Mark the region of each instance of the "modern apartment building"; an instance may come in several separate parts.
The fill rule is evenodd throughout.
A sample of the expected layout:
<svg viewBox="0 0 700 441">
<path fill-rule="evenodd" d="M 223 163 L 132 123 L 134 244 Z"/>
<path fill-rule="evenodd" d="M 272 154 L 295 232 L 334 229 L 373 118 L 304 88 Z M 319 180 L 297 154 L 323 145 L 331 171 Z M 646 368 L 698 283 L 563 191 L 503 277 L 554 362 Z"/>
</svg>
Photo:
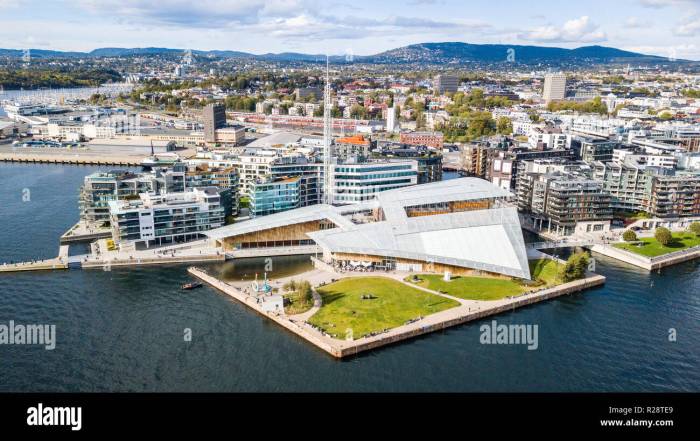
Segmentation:
<svg viewBox="0 0 700 441">
<path fill-rule="evenodd" d="M 204 187 L 177 193 L 168 193 L 160 195 L 149 193 L 141 193 L 137 199 L 109 201 L 109 213 L 113 240 L 123 249 L 141 248 L 156 245 L 184 242 L 200 238 L 205 231 L 225 225 L 225 219 L 228 214 L 225 208 L 229 204 L 225 201 L 231 192 L 214 187 Z"/>
<path fill-rule="evenodd" d="M 564 100 L 566 95 L 566 75 L 562 73 L 551 73 L 544 76 L 543 100 L 547 103 L 558 100 Z"/>
<path fill-rule="evenodd" d="M 323 173 L 323 163 L 318 161 L 316 157 L 298 156 L 300 157 L 282 157 L 273 163 L 270 170 L 270 176 L 275 178 L 286 177 L 300 177 L 300 207 L 321 203 L 322 197 Z"/>
<path fill-rule="evenodd" d="M 466 175 L 484 179 L 488 179 L 490 169 L 489 165 L 490 153 L 491 149 L 484 143 L 472 143 L 461 148 L 461 161 L 462 169 Z"/>
<path fill-rule="evenodd" d="M 137 199 L 140 193 L 153 192 L 158 193 L 167 189 L 164 181 L 156 179 L 153 174 L 137 174 L 129 171 L 116 170 L 107 172 L 96 172 L 84 177 L 84 183 L 80 190 L 79 201 L 80 218 L 90 224 L 104 224 L 109 222 L 109 202 L 118 200 Z"/>
<path fill-rule="evenodd" d="M 579 159 L 588 162 L 600 161 L 605 162 L 613 161 L 613 155 L 614 151 L 619 144 L 615 141 L 611 141 L 606 139 L 602 139 L 586 137 L 574 137 L 571 143 L 571 147 L 576 153 Z"/>
<path fill-rule="evenodd" d="M 187 170 L 184 176 L 185 182 L 185 188 L 193 188 L 214 187 L 229 191 L 230 207 L 226 207 L 230 212 L 231 215 L 237 215 L 239 211 L 238 174 L 234 167 L 210 167 L 206 165 L 198 165 L 200 166 L 191 167 Z"/>
<path fill-rule="evenodd" d="M 612 220 L 611 196 L 603 188 L 600 183 L 589 178 L 572 173 L 531 173 L 521 173 L 518 178 L 517 193 L 518 209 L 530 218 L 531 222 L 544 228 L 566 235 L 573 233 L 578 222 L 607 221 Z"/>
<path fill-rule="evenodd" d="M 534 150 L 512 149 L 510 150 L 494 150 L 495 153 L 490 161 L 490 172 L 489 177 L 491 182 L 495 185 L 506 190 L 514 190 L 516 187 L 519 168 L 523 161 L 529 161 L 538 159 L 553 158 L 563 158 L 574 159 L 574 152 L 568 149 L 546 150 Z"/>
<path fill-rule="evenodd" d="M 302 179 L 299 175 L 295 177 L 269 177 L 261 179 L 252 185 L 250 195 L 250 217 L 264 216 L 300 207 L 301 203 L 301 198 L 300 200 Z"/>
<path fill-rule="evenodd" d="M 605 162 L 597 161 L 592 163 L 593 171 L 593 178 L 602 184 L 604 190 L 611 195 L 611 205 L 614 210 L 631 211 L 645 211 L 649 209 L 651 198 L 651 190 L 654 174 L 652 170 L 644 167 L 640 167 L 623 163 Z"/>
<path fill-rule="evenodd" d="M 700 215 L 700 174 L 683 174 L 672 176 L 658 176 L 654 177 L 651 187 L 651 196 L 650 205 L 648 211 L 652 216 L 662 218 L 672 218 L 694 216 Z"/>
<path fill-rule="evenodd" d="M 418 178 L 418 163 L 414 160 L 387 161 L 356 163 L 337 163 L 332 165 L 331 186 L 333 204 L 343 205 L 367 201 L 373 199 L 377 193 L 389 190 L 417 184 Z"/>
</svg>

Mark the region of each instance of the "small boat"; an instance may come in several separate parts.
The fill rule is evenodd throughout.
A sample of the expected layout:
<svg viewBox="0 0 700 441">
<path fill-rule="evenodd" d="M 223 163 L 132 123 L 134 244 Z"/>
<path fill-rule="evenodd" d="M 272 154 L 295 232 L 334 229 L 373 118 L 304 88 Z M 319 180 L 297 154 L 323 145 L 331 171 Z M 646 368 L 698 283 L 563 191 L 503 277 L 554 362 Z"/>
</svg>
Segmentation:
<svg viewBox="0 0 700 441">
<path fill-rule="evenodd" d="M 183 284 L 181 288 L 184 290 L 189 290 L 201 287 L 203 283 L 199 282 L 193 282 L 189 283 Z"/>
</svg>

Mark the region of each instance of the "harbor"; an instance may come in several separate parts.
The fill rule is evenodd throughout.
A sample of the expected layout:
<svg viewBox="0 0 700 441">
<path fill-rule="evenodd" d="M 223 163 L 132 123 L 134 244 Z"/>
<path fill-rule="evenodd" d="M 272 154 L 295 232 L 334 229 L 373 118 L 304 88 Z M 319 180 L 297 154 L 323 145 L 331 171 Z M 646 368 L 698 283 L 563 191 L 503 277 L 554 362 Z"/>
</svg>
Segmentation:
<svg viewBox="0 0 700 441">
<path fill-rule="evenodd" d="M 242 287 L 251 284 L 255 273 L 262 275 L 268 261 L 261 257 L 159 265 L 133 264 L 104 268 L 2 273 L 0 310 L 11 317 L 17 311 L 32 311 L 38 321 L 47 313 L 59 326 L 60 349 L 71 362 L 48 359 L 29 371 L 19 368 L 24 353 L 11 357 L 0 368 L 6 390 L 89 390 L 146 391 L 178 389 L 208 391 L 434 391 L 537 390 L 542 391 L 691 390 L 698 380 L 697 373 L 687 368 L 688 357 L 696 361 L 699 330 L 695 309 L 699 267 L 696 260 L 668 267 L 660 274 L 596 254 L 596 273 L 606 278 L 605 283 L 580 294 L 564 295 L 491 316 L 505 323 L 540 323 L 540 351 L 504 345 L 485 348 L 478 344 L 481 319 L 454 326 L 383 347 L 382 351 L 362 351 L 355 357 L 335 358 L 292 332 L 281 332 L 278 324 L 207 284 L 203 288 L 187 292 L 180 287 L 196 279 L 187 272 L 188 264 L 204 268 L 214 279 Z M 4 262 L 56 257 L 57 239 L 76 223 L 75 190 L 96 167 L 55 166 L 1 163 L 0 183 L 7 191 L 0 194 L 4 227 L 0 233 Z M 268 275 L 274 284 L 314 270 L 308 256 L 272 257 L 273 270 Z M 686 330 L 685 337 L 672 344 L 659 344 L 670 324 Z M 91 333 L 64 331 L 66 324 L 80 321 Z M 183 327 L 193 330 L 193 342 L 182 343 Z M 633 377 L 623 374 L 642 364 L 649 367 Z M 23 188 L 31 188 L 31 201 L 21 202 Z M 80 243 L 71 243 L 70 252 L 83 253 Z M 219 366 L 227 366 L 235 375 L 221 372 Z M 529 368 L 512 372 L 522 366 L 524 356 Z M 647 323 L 642 333 L 637 323 Z"/>
</svg>

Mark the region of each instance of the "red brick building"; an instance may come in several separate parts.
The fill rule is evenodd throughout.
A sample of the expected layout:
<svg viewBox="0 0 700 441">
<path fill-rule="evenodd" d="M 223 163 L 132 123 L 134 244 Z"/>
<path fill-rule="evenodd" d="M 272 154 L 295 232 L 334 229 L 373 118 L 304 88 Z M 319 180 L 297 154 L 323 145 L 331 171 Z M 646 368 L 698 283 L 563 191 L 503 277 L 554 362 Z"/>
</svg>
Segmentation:
<svg viewBox="0 0 700 441">
<path fill-rule="evenodd" d="M 442 149 L 444 144 L 444 135 L 440 132 L 402 132 L 400 135 L 400 142 L 403 143 L 413 145 L 422 145 Z"/>
</svg>

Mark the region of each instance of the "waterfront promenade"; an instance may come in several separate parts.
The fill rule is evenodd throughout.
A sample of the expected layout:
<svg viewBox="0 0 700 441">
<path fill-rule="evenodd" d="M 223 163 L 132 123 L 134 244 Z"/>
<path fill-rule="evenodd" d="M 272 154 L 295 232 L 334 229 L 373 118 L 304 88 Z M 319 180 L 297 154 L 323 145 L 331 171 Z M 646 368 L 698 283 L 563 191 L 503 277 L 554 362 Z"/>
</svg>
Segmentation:
<svg viewBox="0 0 700 441">
<path fill-rule="evenodd" d="M 297 316 L 288 316 L 279 313 L 265 312 L 258 296 L 249 294 L 244 287 L 247 282 L 228 282 L 218 279 L 201 269 L 192 267 L 187 270 L 190 274 L 240 302 L 295 334 L 301 337 L 336 358 L 342 358 L 422 335 L 508 311 L 565 295 L 574 293 L 605 284 L 605 276 L 589 273 L 584 279 L 514 297 L 493 301 L 465 300 L 406 283 L 404 279 L 409 273 L 339 273 L 326 271 L 318 268 L 303 274 L 278 280 L 272 282 L 272 287 L 280 287 L 288 279 L 307 280 L 314 286 L 328 283 L 346 277 L 373 277 L 382 276 L 394 279 L 413 288 L 417 288 L 435 295 L 451 299 L 458 302 L 459 306 L 427 316 L 415 322 L 394 328 L 379 334 L 352 340 L 343 340 L 332 338 L 305 321 L 314 313 L 310 312 Z"/>
<path fill-rule="evenodd" d="M 60 270 L 64 270 L 69 268 L 69 258 L 68 256 L 69 248 L 66 244 L 59 247 L 59 252 L 57 258 L 18 262 L 4 263 L 0 265 L 0 272 L 10 272 L 33 271 Z"/>
<path fill-rule="evenodd" d="M 226 260 L 226 255 L 218 249 L 208 246 L 206 241 L 199 241 L 141 250 L 107 250 L 106 241 L 103 239 L 96 242 L 91 254 L 80 256 L 79 262 L 82 268 L 97 268 L 108 269 L 112 267 L 133 266 L 199 262 L 222 261 Z"/>
<path fill-rule="evenodd" d="M 647 257 L 619 248 L 608 245 L 599 244 L 591 247 L 591 251 L 650 271 L 691 260 L 700 258 L 700 247 L 695 247 L 653 257 Z"/>
</svg>

